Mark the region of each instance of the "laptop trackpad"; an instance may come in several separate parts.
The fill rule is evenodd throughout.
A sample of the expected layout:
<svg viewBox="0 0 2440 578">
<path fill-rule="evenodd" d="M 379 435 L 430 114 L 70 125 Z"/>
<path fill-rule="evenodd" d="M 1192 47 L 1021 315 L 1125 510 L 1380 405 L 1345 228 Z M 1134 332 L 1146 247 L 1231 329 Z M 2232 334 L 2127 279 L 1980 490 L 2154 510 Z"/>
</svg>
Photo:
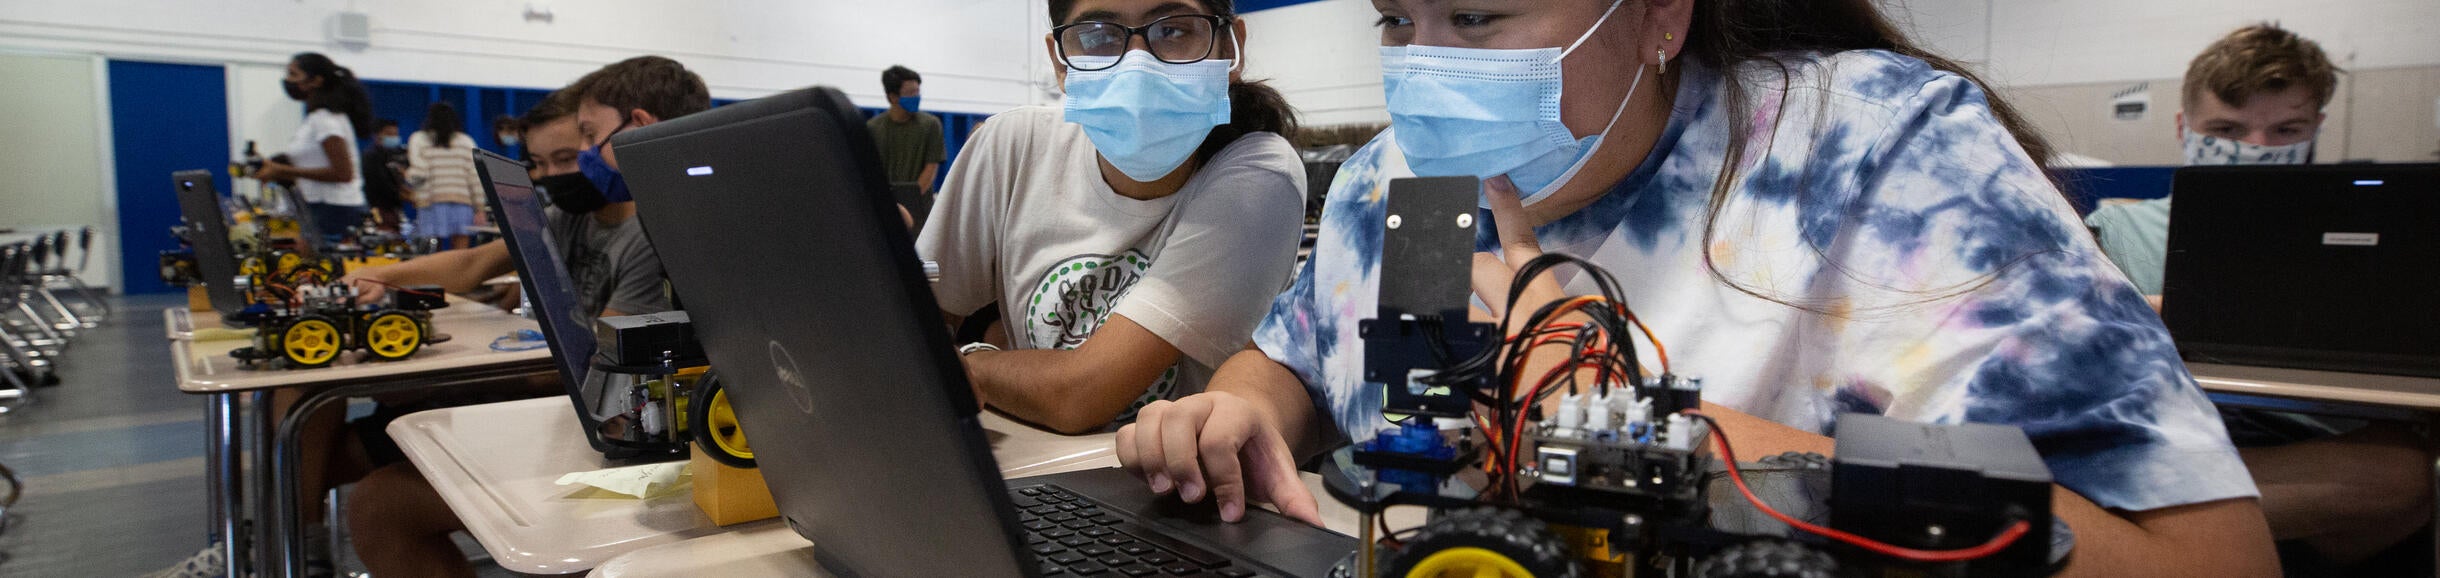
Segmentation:
<svg viewBox="0 0 2440 578">
<path fill-rule="evenodd" d="M 1355 549 L 1356 539 L 1312 526 L 1260 508 L 1249 507 L 1245 519 L 1235 524 L 1222 522 L 1211 499 L 1198 504 L 1186 504 L 1174 497 L 1152 494 L 1141 481 L 1116 467 L 1041 476 L 1037 480 L 1057 484 L 1123 511 L 1134 513 L 1140 523 L 1176 531 L 1173 537 L 1204 543 L 1215 552 L 1237 554 L 1299 576 L 1325 576 L 1331 567 Z M 1012 481 L 1010 485 L 1021 485 L 1023 481 Z"/>
</svg>

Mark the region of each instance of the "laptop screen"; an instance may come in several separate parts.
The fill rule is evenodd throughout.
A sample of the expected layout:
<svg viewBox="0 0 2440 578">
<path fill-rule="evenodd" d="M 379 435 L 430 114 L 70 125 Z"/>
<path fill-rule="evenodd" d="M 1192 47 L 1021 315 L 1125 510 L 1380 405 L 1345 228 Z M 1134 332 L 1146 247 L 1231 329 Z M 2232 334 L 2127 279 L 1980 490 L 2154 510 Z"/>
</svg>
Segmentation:
<svg viewBox="0 0 2440 578">
<path fill-rule="evenodd" d="M 237 272 L 236 260 L 230 241 L 228 224 L 222 199 L 216 190 L 213 176 L 209 171 L 193 170 L 173 173 L 172 181 L 187 231 L 187 240 L 194 250 L 198 270 L 213 308 L 223 313 L 224 321 L 233 321 L 234 314 L 248 305 L 233 285 Z"/>
<path fill-rule="evenodd" d="M 574 284 L 559 256 L 564 254 L 551 233 L 543 196 L 534 189 L 522 163 L 477 150 L 495 222 L 499 224 L 530 304 L 568 384 L 583 384 L 596 346 L 593 332 L 584 324 L 599 312 L 580 311 L 581 301 L 574 292 Z"/>
</svg>

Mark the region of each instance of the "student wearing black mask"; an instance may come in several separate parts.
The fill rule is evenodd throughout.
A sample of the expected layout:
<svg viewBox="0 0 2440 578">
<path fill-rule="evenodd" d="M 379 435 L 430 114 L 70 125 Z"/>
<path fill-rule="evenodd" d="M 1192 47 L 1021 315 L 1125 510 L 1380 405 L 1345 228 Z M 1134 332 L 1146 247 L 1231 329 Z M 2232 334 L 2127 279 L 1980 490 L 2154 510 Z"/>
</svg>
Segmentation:
<svg viewBox="0 0 2440 578">
<path fill-rule="evenodd" d="M 580 155 L 588 146 L 577 130 L 576 106 L 580 84 L 554 94 L 524 118 L 522 139 L 532 164 L 529 173 L 538 190 L 549 198 L 551 229 L 557 245 L 567 253 L 561 256 L 578 288 L 586 310 L 606 317 L 668 311 L 659 260 L 643 236 L 632 200 L 613 201 L 581 168 Z M 398 264 L 357 270 L 345 278 L 374 300 L 392 285 L 437 284 L 452 292 L 470 292 L 489 279 L 514 271 L 504 242 L 495 241 L 475 248 L 437 253 Z M 517 293 L 505 292 L 511 300 Z"/>
</svg>

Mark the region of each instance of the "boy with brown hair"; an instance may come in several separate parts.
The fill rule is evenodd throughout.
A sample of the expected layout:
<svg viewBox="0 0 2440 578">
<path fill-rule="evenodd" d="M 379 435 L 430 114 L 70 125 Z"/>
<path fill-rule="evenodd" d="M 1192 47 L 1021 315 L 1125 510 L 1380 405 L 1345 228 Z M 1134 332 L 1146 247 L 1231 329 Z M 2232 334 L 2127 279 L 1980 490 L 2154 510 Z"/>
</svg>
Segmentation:
<svg viewBox="0 0 2440 578">
<path fill-rule="evenodd" d="M 2182 110 L 2177 116 L 2178 133 L 2187 165 L 2304 164 L 2312 162 L 2314 139 L 2326 115 L 2322 111 L 2334 95 L 2338 70 L 2318 44 L 2270 23 L 2242 27 L 2211 45 L 2191 62 L 2182 89 Z M 2086 220 L 2096 231 L 2103 249 L 2146 296 L 2160 296 L 2171 198 L 2102 206 Z"/>
</svg>

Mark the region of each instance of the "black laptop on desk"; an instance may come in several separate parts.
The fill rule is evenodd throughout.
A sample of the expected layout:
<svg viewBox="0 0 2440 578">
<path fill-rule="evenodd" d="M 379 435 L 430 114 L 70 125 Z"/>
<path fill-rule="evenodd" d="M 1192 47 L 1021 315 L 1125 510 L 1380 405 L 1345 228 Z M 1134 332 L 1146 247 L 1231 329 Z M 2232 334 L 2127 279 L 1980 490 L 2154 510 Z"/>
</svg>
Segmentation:
<svg viewBox="0 0 2440 578">
<path fill-rule="evenodd" d="M 815 88 L 732 105 L 627 132 L 612 141 L 648 233 L 730 394 L 784 519 L 814 545 L 814 557 L 830 572 L 844 576 L 962 576 L 1124 575 L 1148 569 L 1159 575 L 1321 575 L 1356 546 L 1354 540 L 1257 509 L 1239 524 L 1222 524 L 1211 511 L 1154 495 L 1120 469 L 1104 469 L 1002 481 L 977 415 L 978 409 L 916 255 L 857 109 L 836 89 Z"/>
<path fill-rule="evenodd" d="M 2440 376 L 2440 164 L 2405 165 L 2323 165 L 2267 167 L 2187 167 L 2176 172 L 2163 290 L 2163 317 L 2185 359 L 2191 362 L 2282 367 L 2361 373 Z"/>
<path fill-rule="evenodd" d="M 191 170 L 172 173 L 172 181 L 189 244 L 193 249 L 199 275 L 213 309 L 219 313 L 224 324 L 236 324 L 237 314 L 248 306 L 248 302 L 234 285 L 238 273 L 237 261 L 230 241 L 229 226 L 222 198 L 217 192 L 212 172 L 205 170 Z"/>
</svg>

